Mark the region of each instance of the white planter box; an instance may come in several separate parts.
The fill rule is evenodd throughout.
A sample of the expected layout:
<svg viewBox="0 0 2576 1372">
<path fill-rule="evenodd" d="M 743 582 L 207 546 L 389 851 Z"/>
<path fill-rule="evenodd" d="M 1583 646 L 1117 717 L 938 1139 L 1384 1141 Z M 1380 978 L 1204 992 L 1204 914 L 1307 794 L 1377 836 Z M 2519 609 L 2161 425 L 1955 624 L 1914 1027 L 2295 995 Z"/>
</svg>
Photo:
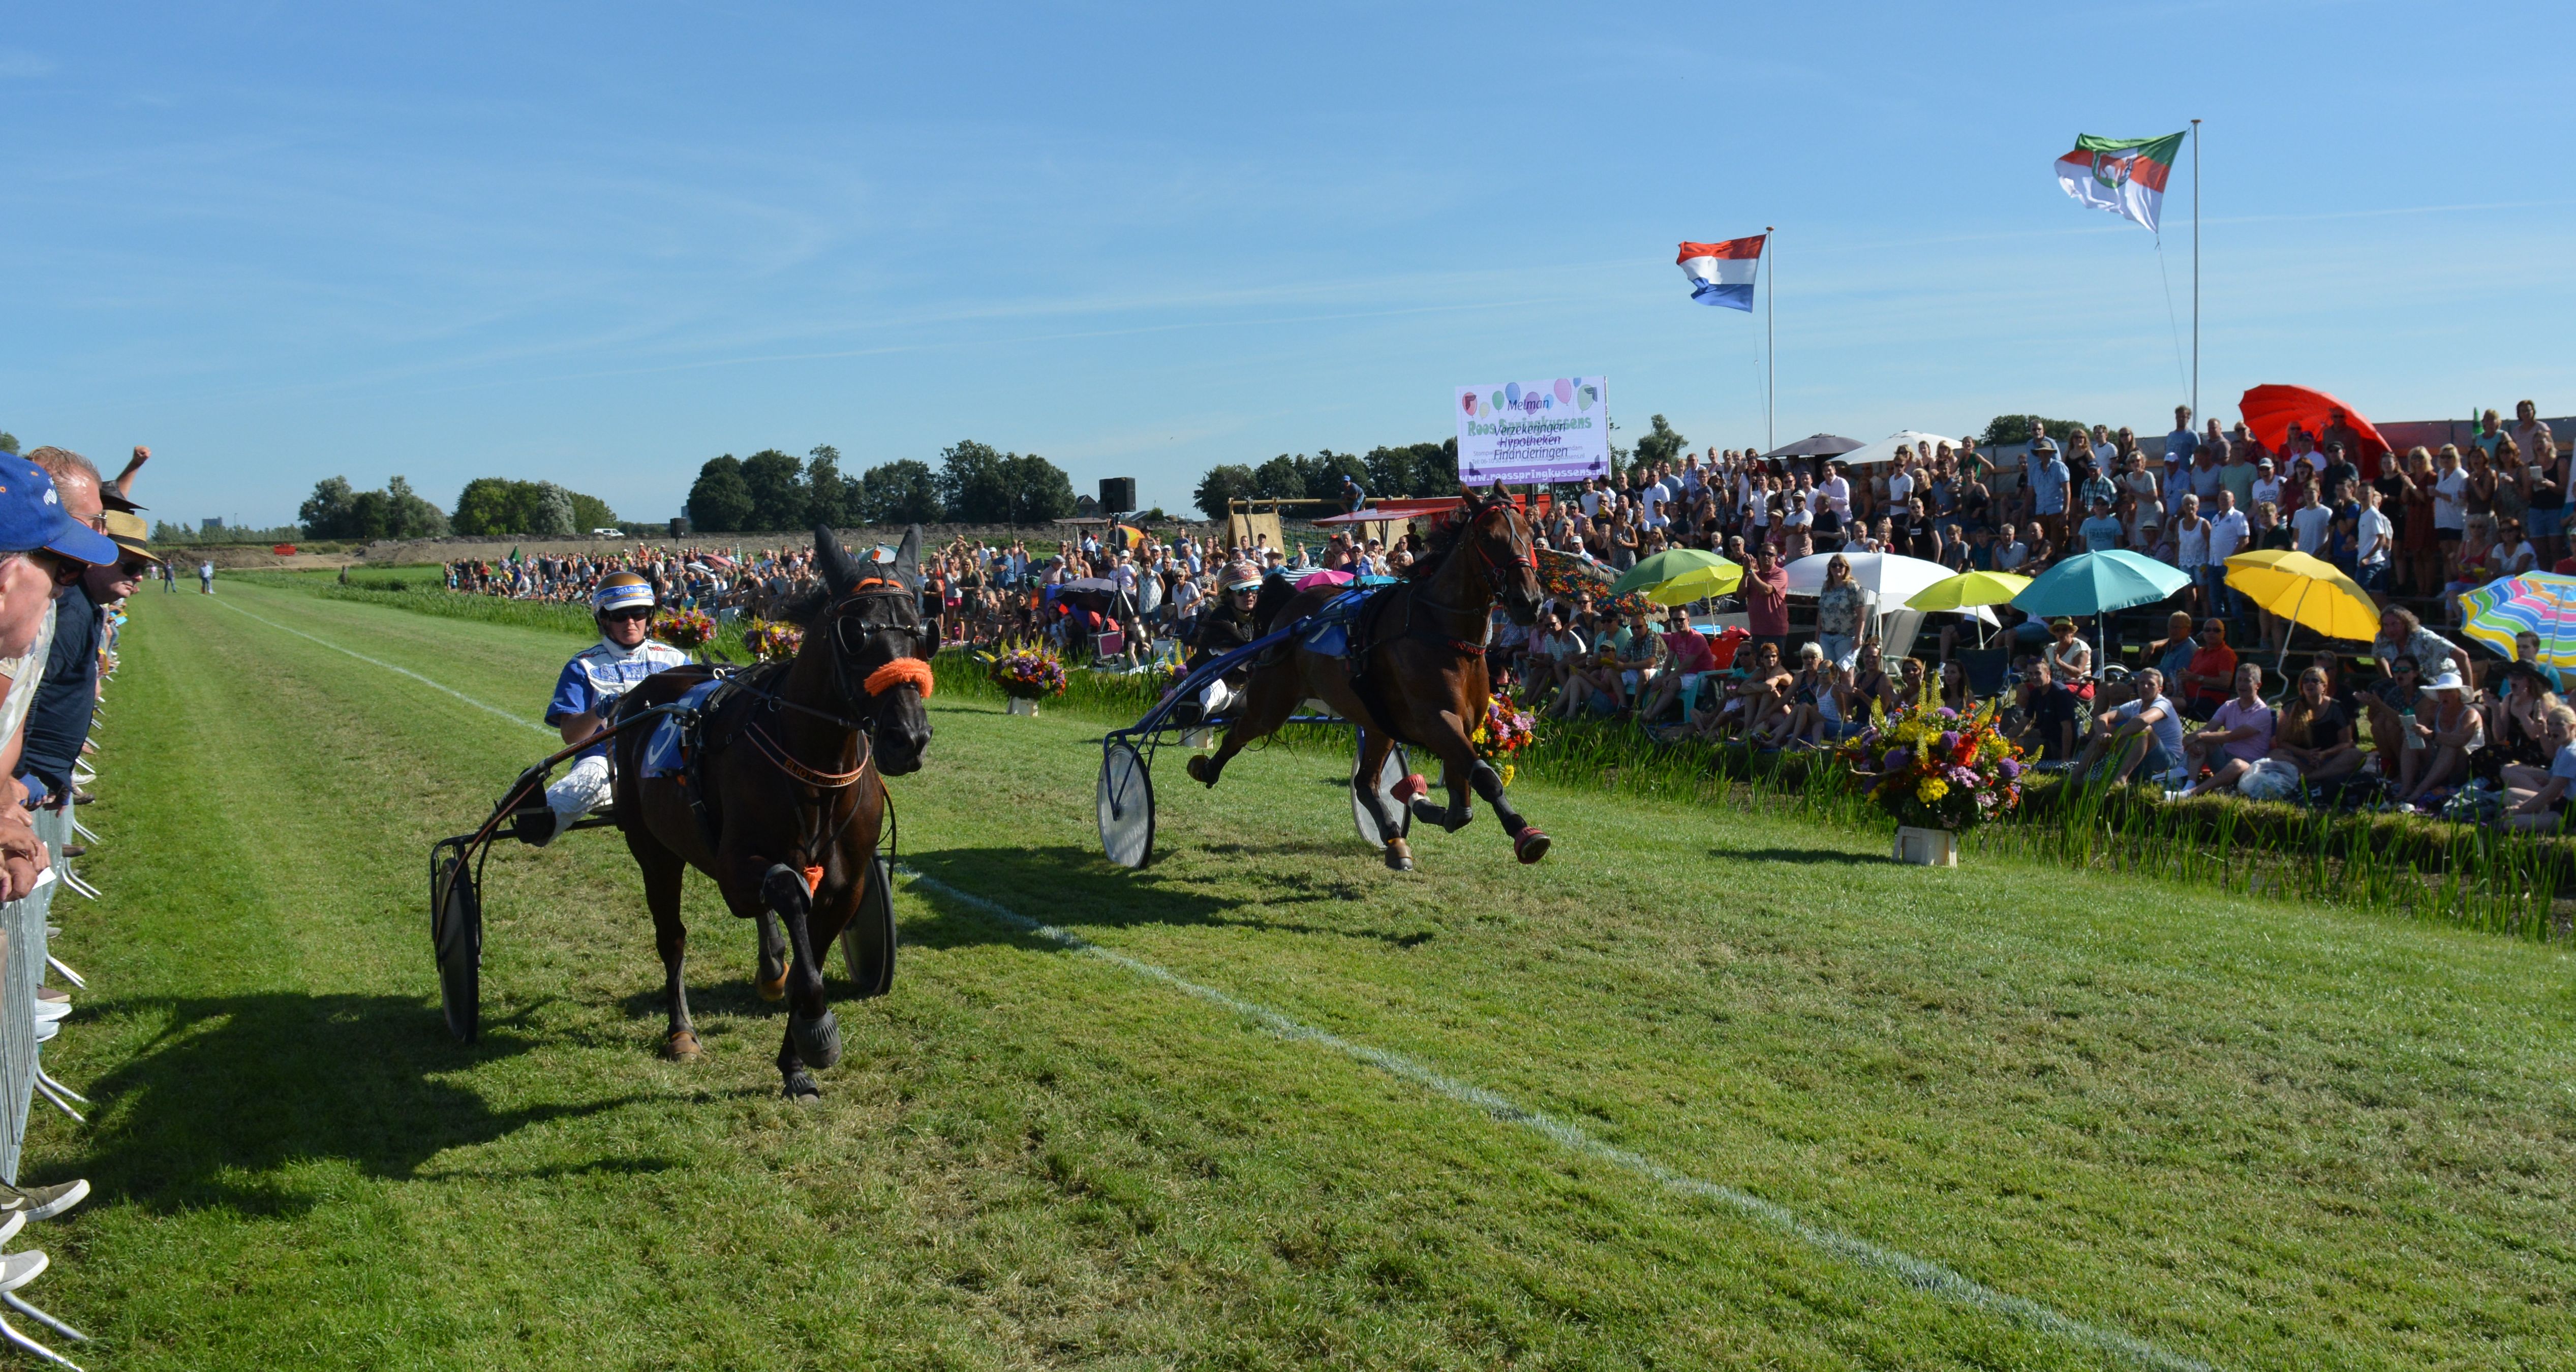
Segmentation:
<svg viewBox="0 0 2576 1372">
<path fill-rule="evenodd" d="M 1011 697 L 1006 700 L 1007 714 L 1034 717 L 1039 714 L 1038 701 L 1017 697 Z"/>
<path fill-rule="evenodd" d="M 1928 866 L 1955 867 L 1957 863 L 1957 835 L 1952 831 L 1904 826 L 1900 826 L 1896 834 L 1893 857 L 1898 862 Z"/>
</svg>

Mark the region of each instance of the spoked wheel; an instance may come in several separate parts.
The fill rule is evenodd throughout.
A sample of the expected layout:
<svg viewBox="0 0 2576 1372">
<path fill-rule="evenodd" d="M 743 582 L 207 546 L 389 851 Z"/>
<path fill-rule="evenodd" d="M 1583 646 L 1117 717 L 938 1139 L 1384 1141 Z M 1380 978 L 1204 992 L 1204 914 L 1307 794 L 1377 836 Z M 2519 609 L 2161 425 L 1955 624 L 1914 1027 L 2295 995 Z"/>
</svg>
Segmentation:
<svg viewBox="0 0 2576 1372">
<path fill-rule="evenodd" d="M 475 1042 L 479 1032 L 479 964 L 482 932 L 480 904 L 466 852 L 461 849 L 440 857 L 433 866 L 433 948 L 439 968 L 442 1008 L 447 1027 L 459 1042 Z"/>
<path fill-rule="evenodd" d="M 1409 755 L 1405 747 L 1399 743 L 1389 753 L 1380 770 L 1376 789 L 1382 803 L 1393 807 L 1399 818 L 1399 837 L 1408 836 L 1412 819 L 1410 807 L 1393 799 L 1392 791 L 1410 772 Z M 1384 846 L 1375 819 L 1355 788 L 1350 793 L 1356 831 L 1361 840 L 1373 848 L 1383 850 Z M 1353 772 L 1354 780 L 1359 776 L 1359 762 L 1355 757 Z"/>
<path fill-rule="evenodd" d="M 1128 868 L 1140 868 L 1150 861 L 1154 831 L 1154 800 L 1146 762 L 1134 745 L 1119 739 L 1106 744 L 1096 793 L 1099 832 L 1104 852 L 1111 863 Z"/>
<path fill-rule="evenodd" d="M 891 989 L 895 967 L 896 929 L 891 903 L 891 862 L 880 853 L 873 858 L 867 887 L 840 940 L 847 974 L 854 984 L 856 997 L 864 999 L 883 995 Z"/>
</svg>

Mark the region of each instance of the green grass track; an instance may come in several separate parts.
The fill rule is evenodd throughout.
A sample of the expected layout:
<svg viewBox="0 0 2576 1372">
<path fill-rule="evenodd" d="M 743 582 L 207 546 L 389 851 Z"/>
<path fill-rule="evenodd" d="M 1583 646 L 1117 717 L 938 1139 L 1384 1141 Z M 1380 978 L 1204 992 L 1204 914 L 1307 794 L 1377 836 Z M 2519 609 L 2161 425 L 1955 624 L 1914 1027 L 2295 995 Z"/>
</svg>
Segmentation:
<svg viewBox="0 0 2576 1372">
<path fill-rule="evenodd" d="M 231 582 L 219 598 L 141 593 L 108 701 L 90 875 L 107 898 L 61 905 L 59 952 L 93 983 L 46 1062 L 98 1105 L 85 1129 L 39 1105 L 26 1173 L 98 1185 L 84 1212 L 23 1236 L 58 1264 L 27 1294 L 100 1338 L 78 1356 L 92 1368 L 2078 1368 L 2127 1366 L 2545 1368 L 2576 1348 L 2576 966 L 2559 948 L 2032 867 L 1897 868 L 1873 834 L 1530 784 L 1515 797 L 1557 841 L 1545 865 L 1519 868 L 1488 813 L 1459 835 L 1416 832 L 1420 873 L 1391 875 L 1352 838 L 1342 756 L 1284 749 L 1247 753 L 1211 793 L 1163 756 L 1156 865 L 1130 874 L 1099 860 L 1091 810 L 1101 721 L 937 697 L 930 766 L 896 783 L 906 862 L 930 879 L 897 899 L 906 943 L 892 997 L 841 1006 L 849 1054 L 810 1109 L 778 1097 L 778 1014 L 750 994 L 751 935 L 691 879 L 692 991 L 707 1059 L 660 1062 L 659 969 L 633 868 L 613 833 L 495 851 L 489 882 L 483 1042 L 459 1047 L 441 1029 L 426 930 L 426 855 L 550 745 L 534 721 L 572 639 Z M 1179 978 L 1500 1097 L 1659 1167 L 1787 1207 L 1803 1236 L 1138 972 L 1013 927 L 934 888 L 962 890 Z M 1837 1245 L 1843 1237 L 1941 1266 L 2026 1308 L 1926 1289 Z"/>
</svg>

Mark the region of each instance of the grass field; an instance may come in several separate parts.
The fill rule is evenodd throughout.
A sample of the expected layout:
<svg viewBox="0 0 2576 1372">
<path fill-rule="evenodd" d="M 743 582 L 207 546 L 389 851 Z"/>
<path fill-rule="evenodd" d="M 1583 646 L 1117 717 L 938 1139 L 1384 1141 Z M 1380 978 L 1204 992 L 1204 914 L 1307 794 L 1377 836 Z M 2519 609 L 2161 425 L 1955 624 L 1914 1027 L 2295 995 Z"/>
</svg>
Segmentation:
<svg viewBox="0 0 2576 1372">
<path fill-rule="evenodd" d="M 426 853 L 548 745 L 534 715 L 572 643 L 563 634 L 232 583 L 221 597 L 140 595 L 110 703 L 91 874 L 108 898 L 66 912 L 59 950 L 94 983 L 47 1064 L 100 1103 L 89 1129 L 40 1117 L 27 1170 L 93 1178 L 101 1197 L 35 1237 L 60 1264 L 30 1294 L 101 1336 L 93 1367 L 2319 1367 L 2563 1367 L 2576 1326 L 2570 958 L 2560 947 L 1994 860 L 1951 873 L 1890 866 L 1877 835 L 1556 784 L 1516 792 L 1558 845 L 1543 867 L 1517 868 L 1493 822 L 1416 839 L 1422 872 L 1391 876 L 1351 836 L 1342 760 L 1321 751 L 1251 752 L 1209 793 L 1163 765 L 1158 864 L 1127 874 L 1097 859 L 1090 808 L 1099 721 L 940 695 L 930 766 L 894 784 L 914 883 L 897 901 L 907 943 L 893 996 L 841 1009 L 851 1055 L 809 1110 L 778 1099 L 775 1014 L 750 994 L 751 936 L 691 883 L 702 1064 L 658 1061 L 659 973 L 631 864 L 608 833 L 494 857 L 481 1044 L 458 1047 L 440 1029 L 425 929 Z"/>
</svg>

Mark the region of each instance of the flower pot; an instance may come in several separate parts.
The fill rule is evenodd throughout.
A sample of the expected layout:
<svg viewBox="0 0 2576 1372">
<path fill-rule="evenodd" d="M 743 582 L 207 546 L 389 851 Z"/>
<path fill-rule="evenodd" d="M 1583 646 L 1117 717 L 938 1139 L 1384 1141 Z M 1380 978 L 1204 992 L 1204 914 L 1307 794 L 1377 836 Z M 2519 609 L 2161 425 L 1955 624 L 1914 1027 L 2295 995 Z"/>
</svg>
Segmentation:
<svg viewBox="0 0 2576 1372">
<path fill-rule="evenodd" d="M 1955 867 L 1957 863 L 1957 835 L 1951 831 L 1900 825 L 1896 834 L 1893 857 L 1895 861 L 1916 865 Z"/>
<path fill-rule="evenodd" d="M 1007 714 L 1034 717 L 1038 715 L 1038 702 L 1033 699 L 1018 697 L 1010 697 L 1007 701 Z"/>
<path fill-rule="evenodd" d="M 1181 747 L 1192 750 L 1203 750 L 1213 747 L 1216 741 L 1216 730 L 1211 727 L 1197 727 L 1183 731 L 1180 738 Z"/>
</svg>

